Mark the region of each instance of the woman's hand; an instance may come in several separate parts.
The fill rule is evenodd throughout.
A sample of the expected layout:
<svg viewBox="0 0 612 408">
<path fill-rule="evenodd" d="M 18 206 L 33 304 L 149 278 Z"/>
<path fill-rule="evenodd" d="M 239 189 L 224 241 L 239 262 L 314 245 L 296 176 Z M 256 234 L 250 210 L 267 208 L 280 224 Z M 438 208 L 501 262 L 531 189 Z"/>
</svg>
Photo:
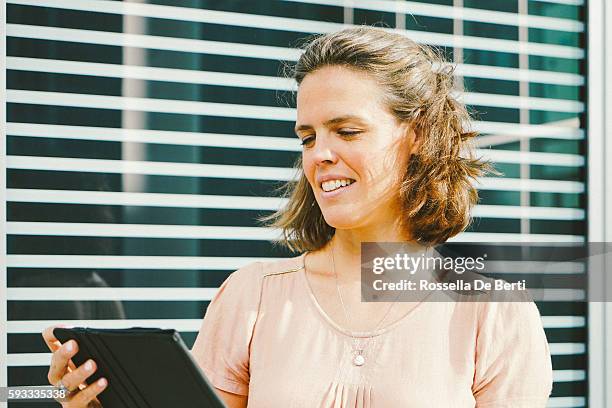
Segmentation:
<svg viewBox="0 0 612 408">
<path fill-rule="evenodd" d="M 107 380 L 101 377 L 97 382 L 87 385 L 84 381 L 93 374 L 97 370 L 97 365 L 93 360 L 89 360 L 85 363 L 77 368 L 74 364 L 71 359 L 78 352 L 78 344 L 74 339 L 62 344 L 58 341 L 53 334 L 53 329 L 57 326 L 52 326 L 45 329 L 42 334 L 47 345 L 53 353 L 50 367 L 48 373 L 48 380 L 50 384 L 56 386 L 59 382 L 70 391 L 68 398 L 61 404 L 63 408 L 72 408 L 101 407 L 99 400 L 95 397 L 107 387 Z"/>
</svg>

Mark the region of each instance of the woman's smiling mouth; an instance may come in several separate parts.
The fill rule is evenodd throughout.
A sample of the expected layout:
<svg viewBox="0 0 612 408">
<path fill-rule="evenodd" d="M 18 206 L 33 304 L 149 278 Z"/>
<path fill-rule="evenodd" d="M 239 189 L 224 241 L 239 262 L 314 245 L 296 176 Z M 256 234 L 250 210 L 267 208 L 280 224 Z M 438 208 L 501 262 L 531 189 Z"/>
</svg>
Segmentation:
<svg viewBox="0 0 612 408">
<path fill-rule="evenodd" d="M 353 179 L 337 179 L 325 181 L 320 184 L 320 187 L 322 191 L 321 196 L 324 198 L 331 198 L 339 195 L 350 190 L 352 186 L 356 181 Z"/>
<path fill-rule="evenodd" d="M 355 182 L 355 180 L 351 179 L 335 179 L 337 180 L 332 180 L 326 181 L 321 183 L 321 189 L 326 192 L 330 192 L 335 190 L 339 188 L 347 186 Z"/>
</svg>

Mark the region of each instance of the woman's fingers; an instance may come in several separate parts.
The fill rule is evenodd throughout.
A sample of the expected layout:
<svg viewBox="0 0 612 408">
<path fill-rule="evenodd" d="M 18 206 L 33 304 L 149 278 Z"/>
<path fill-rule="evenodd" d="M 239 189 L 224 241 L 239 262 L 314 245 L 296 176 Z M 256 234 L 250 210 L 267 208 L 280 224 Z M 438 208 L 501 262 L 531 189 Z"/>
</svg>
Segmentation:
<svg viewBox="0 0 612 408">
<path fill-rule="evenodd" d="M 69 390 L 76 392 L 66 401 L 62 402 L 62 407 L 69 408 L 82 408 L 87 407 L 90 403 L 97 402 L 96 396 L 105 389 L 108 383 L 106 379 L 102 378 L 95 382 L 89 385 L 85 385 L 85 380 L 96 371 L 97 366 L 93 360 L 89 360 L 78 368 L 76 368 L 71 359 L 78 351 L 78 343 L 74 340 L 70 340 L 63 345 L 55 336 L 53 330 L 60 325 L 47 327 L 42 334 L 46 344 L 53 353 L 48 374 L 48 379 L 50 384 L 55 385 L 61 380 L 63 385 Z"/>
<path fill-rule="evenodd" d="M 76 341 L 70 340 L 63 345 L 53 353 L 48 374 L 48 379 L 51 385 L 55 385 L 68 372 L 69 362 L 72 357 L 78 352 L 78 346 Z"/>
<path fill-rule="evenodd" d="M 56 325 L 47 327 L 42 333 L 42 335 L 48 348 L 53 352 L 59 349 L 62 345 L 60 341 L 54 336 L 53 330 L 57 327 L 68 327 L 65 325 L 60 325 Z M 70 359 L 69 364 L 70 369 L 76 369 L 76 367 Z"/>
<path fill-rule="evenodd" d="M 48 348 L 53 352 L 57 350 L 57 349 L 61 347 L 61 344 L 57 338 L 56 339 L 53 330 L 57 327 L 61 327 L 59 326 L 50 326 L 46 328 L 43 330 L 42 335 Z"/>
<path fill-rule="evenodd" d="M 89 360 L 77 368 L 64 375 L 61 379 L 62 383 L 68 390 L 73 391 L 78 390 L 80 385 L 84 383 L 86 379 L 90 376 L 96 371 L 97 367 L 93 360 Z"/>
<path fill-rule="evenodd" d="M 99 378 L 96 382 L 89 385 L 85 388 L 78 392 L 67 401 L 62 404 L 63 407 L 68 408 L 86 407 L 93 399 L 105 389 L 108 384 L 107 380 L 104 378 Z"/>
</svg>

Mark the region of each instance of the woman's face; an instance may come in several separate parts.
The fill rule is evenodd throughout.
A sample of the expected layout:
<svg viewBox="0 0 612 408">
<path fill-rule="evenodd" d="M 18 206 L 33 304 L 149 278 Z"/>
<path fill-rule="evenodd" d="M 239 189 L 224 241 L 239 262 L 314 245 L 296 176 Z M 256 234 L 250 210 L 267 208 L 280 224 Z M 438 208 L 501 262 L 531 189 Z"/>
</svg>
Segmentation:
<svg viewBox="0 0 612 408">
<path fill-rule="evenodd" d="M 400 210 L 399 185 L 406 169 L 414 134 L 408 125 L 397 120 L 383 103 L 383 89 L 369 74 L 338 66 L 327 66 L 306 75 L 298 90 L 296 133 L 303 143 L 302 162 L 305 175 L 314 193 L 317 202 L 327 223 L 331 226 L 340 229 L 352 229 L 397 222 Z"/>
</svg>

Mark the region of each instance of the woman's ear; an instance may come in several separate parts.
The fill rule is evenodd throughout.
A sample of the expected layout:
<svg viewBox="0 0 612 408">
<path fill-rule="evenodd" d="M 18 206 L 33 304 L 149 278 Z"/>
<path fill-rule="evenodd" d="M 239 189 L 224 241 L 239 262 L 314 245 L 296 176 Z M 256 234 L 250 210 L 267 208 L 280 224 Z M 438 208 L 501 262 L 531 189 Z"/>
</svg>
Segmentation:
<svg viewBox="0 0 612 408">
<path fill-rule="evenodd" d="M 406 145 L 409 150 L 409 156 L 414 155 L 419 149 L 422 143 L 422 139 L 419 135 L 413 122 L 405 122 L 405 127 L 404 134 Z"/>
</svg>

